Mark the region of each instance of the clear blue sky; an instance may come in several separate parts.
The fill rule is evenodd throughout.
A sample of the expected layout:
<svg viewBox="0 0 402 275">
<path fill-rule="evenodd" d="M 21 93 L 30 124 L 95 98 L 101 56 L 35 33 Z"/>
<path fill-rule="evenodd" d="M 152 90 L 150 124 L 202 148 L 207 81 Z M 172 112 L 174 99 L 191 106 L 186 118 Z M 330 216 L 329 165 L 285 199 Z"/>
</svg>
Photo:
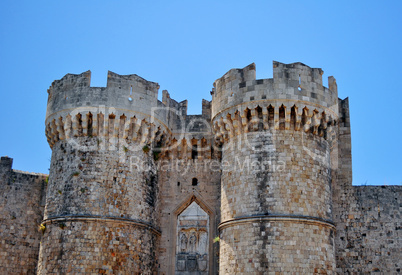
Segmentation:
<svg viewBox="0 0 402 275">
<path fill-rule="evenodd" d="M 340 98 L 350 98 L 354 184 L 402 184 L 402 129 L 401 125 L 402 93 L 402 1 L 171 1 L 88 1 L 3 1 L 0 11 L 0 106 L 2 113 L 0 121 L 0 155 L 14 157 L 14 169 L 48 173 L 51 152 L 45 138 L 44 123 L 47 99 L 47 89 L 55 79 L 59 79 L 68 73 L 80 73 L 89 69 L 92 71 L 92 86 L 105 86 L 108 70 L 121 74 L 137 74 L 148 80 L 157 82 L 177 100 L 189 99 L 189 114 L 201 113 L 201 98 L 209 99 L 213 81 L 232 68 L 241 68 L 253 62 L 257 64 L 257 78 L 272 78 L 272 60 L 288 63 L 301 62 L 324 70 L 324 82 L 327 87 L 327 77 L 333 75 L 337 80 Z"/>
</svg>

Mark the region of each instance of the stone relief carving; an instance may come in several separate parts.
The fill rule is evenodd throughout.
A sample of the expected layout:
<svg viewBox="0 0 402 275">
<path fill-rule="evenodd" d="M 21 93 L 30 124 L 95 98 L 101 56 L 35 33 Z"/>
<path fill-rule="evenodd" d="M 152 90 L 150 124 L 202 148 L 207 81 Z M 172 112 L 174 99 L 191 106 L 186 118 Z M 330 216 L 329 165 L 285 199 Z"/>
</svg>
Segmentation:
<svg viewBox="0 0 402 275">
<path fill-rule="evenodd" d="M 194 232 L 193 232 L 190 237 L 189 244 L 189 252 L 196 252 L 196 245 L 197 237 L 196 237 Z"/>
<path fill-rule="evenodd" d="M 198 257 L 197 261 L 198 267 L 199 270 L 202 271 L 206 271 L 208 266 L 208 262 L 207 255 L 203 255 L 203 256 Z"/>
<path fill-rule="evenodd" d="M 185 233 L 181 233 L 180 242 L 180 250 L 181 252 L 185 252 L 187 249 L 187 245 L 188 239 Z"/>
<path fill-rule="evenodd" d="M 185 256 L 177 256 L 177 258 L 176 267 L 177 271 L 185 271 L 186 269 L 186 260 Z"/>
<path fill-rule="evenodd" d="M 202 274 L 208 274 L 209 242 L 209 216 L 196 202 L 192 202 L 178 217 L 177 228 L 177 238 L 176 261 L 176 274 L 189 274 L 188 272 L 198 271 Z"/>
</svg>

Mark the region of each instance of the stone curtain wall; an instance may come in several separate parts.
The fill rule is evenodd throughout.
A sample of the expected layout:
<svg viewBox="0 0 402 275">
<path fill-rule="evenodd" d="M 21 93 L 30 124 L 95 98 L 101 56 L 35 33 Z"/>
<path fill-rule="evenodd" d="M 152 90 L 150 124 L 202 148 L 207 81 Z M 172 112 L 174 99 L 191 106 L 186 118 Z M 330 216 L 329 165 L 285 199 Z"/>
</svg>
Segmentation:
<svg viewBox="0 0 402 275">
<path fill-rule="evenodd" d="M 337 272 L 341 274 L 356 273 L 366 273 L 396 274 L 401 272 L 402 264 L 401 206 L 402 186 L 352 186 L 351 128 L 349 110 L 349 99 L 339 100 L 339 137 L 338 141 L 339 151 L 339 164 L 336 174 L 337 182 L 333 189 L 333 195 L 334 221 L 336 225 L 336 235 L 335 239 Z"/>
<path fill-rule="evenodd" d="M 402 266 L 402 224 L 401 220 L 402 194 L 402 186 L 351 186 L 344 190 L 342 197 L 342 201 L 336 203 L 345 210 L 335 220 L 337 225 L 336 248 L 337 268 L 337 272 L 341 274 L 354 273 L 365 273 L 381 272 L 381 274 L 396 274 L 401 272 Z"/>
<path fill-rule="evenodd" d="M 38 228 L 42 220 L 44 207 L 44 197 L 46 186 L 46 181 L 47 175 L 12 170 L 12 158 L 2 157 L 0 165 L 0 274 L 36 274 L 36 269 L 40 242 L 42 234 Z"/>
</svg>

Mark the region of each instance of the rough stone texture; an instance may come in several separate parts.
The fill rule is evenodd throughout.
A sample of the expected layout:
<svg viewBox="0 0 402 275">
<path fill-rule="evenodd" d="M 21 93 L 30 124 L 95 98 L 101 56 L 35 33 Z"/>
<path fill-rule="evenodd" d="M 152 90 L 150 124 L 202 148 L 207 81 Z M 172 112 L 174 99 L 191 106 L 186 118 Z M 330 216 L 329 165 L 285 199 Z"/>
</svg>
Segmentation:
<svg viewBox="0 0 402 275">
<path fill-rule="evenodd" d="M 7 157 L 1 157 L 0 164 L 0 274 L 36 274 L 36 268 L 38 260 L 39 246 L 42 234 L 39 230 L 39 226 L 42 220 L 44 207 L 46 182 L 47 175 L 12 170 L 12 159 Z"/>
<path fill-rule="evenodd" d="M 49 181 L 47 192 L 47 199 L 44 220 L 55 217 L 85 215 L 101 217 L 109 217 L 122 218 L 141 221 L 153 225 L 157 218 L 155 208 L 158 191 L 157 180 L 153 160 L 143 150 L 135 152 L 129 151 L 119 156 L 117 152 L 105 150 L 82 151 L 69 143 L 60 140 L 53 149 Z M 149 170 L 141 170 L 131 165 L 131 159 L 138 159 L 148 160 Z M 91 138 L 88 143 L 97 144 L 97 138 Z"/>
<path fill-rule="evenodd" d="M 39 259 L 38 274 L 59 273 L 65 273 L 84 274 L 97 272 L 126 274 L 130 271 L 145 274 L 152 274 L 156 269 L 156 254 L 155 250 L 158 232 L 155 226 L 157 219 L 155 208 L 158 195 L 157 177 L 152 157 L 142 150 L 124 152 L 120 155 L 109 147 L 105 150 L 100 149 L 101 145 L 98 139 L 93 137 L 82 137 L 75 139 L 76 143 L 61 141 L 57 142 L 53 148 L 44 221 L 46 227 Z M 148 166 L 148 170 L 141 170 L 131 166 L 131 159 L 143 159 Z"/>
<path fill-rule="evenodd" d="M 401 245 L 401 198 L 402 186 L 352 186 L 351 130 L 348 99 L 339 100 L 339 117 L 338 160 L 336 174 L 337 181 L 333 189 L 334 220 L 337 232 L 335 237 L 337 273 L 342 274 L 366 274 L 379 272 L 381 274 L 395 274 L 400 273 L 402 264 Z"/>
<path fill-rule="evenodd" d="M 342 200 L 339 207 L 344 209 L 335 219 L 337 226 L 336 244 L 337 268 L 338 273 L 343 274 L 351 273 L 358 274 L 367 274 L 377 272 L 384 274 L 396 274 L 401 272 L 402 266 L 401 252 L 402 236 L 401 208 L 402 206 L 402 186 L 351 186 L 342 193 Z"/>
<path fill-rule="evenodd" d="M 46 225 L 46 231 L 42 240 L 38 269 L 38 274 L 151 274 L 156 271 L 155 262 L 156 255 L 153 249 L 156 245 L 156 236 L 149 229 L 136 226 L 128 222 L 123 222 L 95 220 L 86 219 L 81 221 L 66 221 L 62 220 Z"/>
<path fill-rule="evenodd" d="M 165 89 L 162 93 L 162 102 L 157 99 L 159 85 L 135 75 L 119 75 L 109 71 L 107 87 L 90 87 L 90 71 L 77 75 L 69 74 L 53 83 L 49 89 L 46 122 L 46 137 L 53 151 L 44 209 L 45 175 L 34 175 L 11 170 L 11 159 L 2 157 L 0 171 L 1 195 L 1 233 L 0 270 L 4 273 L 35 273 L 35 265 L 38 259 L 37 274 L 218 274 L 301 274 L 368 273 L 397 274 L 401 267 L 401 186 L 352 187 L 351 133 L 348 99 L 339 99 L 335 77 L 328 77 L 328 88 L 323 86 L 322 69 L 309 67 L 301 63 L 285 64 L 273 61 L 273 79 L 256 79 L 255 63 L 240 69 L 232 69 L 213 83 L 212 101 L 202 100 L 202 115 L 187 115 L 187 101 L 176 102 Z M 42 235 L 36 230 L 42 219 Z"/>
<path fill-rule="evenodd" d="M 247 140 L 250 146 L 256 148 L 266 146 L 266 151 L 249 153 L 247 149 L 235 150 L 226 147 L 239 147 L 230 143 L 224 146 L 222 161 L 230 163 L 238 162 L 237 166 L 222 172 L 222 194 L 221 203 L 222 223 L 228 225 L 221 228 L 221 234 L 220 273 L 225 274 L 256 272 L 272 272 L 279 271 L 291 273 L 330 272 L 335 270 L 334 227 L 330 224 L 332 219 L 331 181 L 329 174 L 329 156 L 327 142 L 319 137 L 306 140 L 300 137 L 301 133 L 284 130 L 276 134 L 270 132 L 262 133 L 252 133 L 247 135 Z M 303 145 L 309 148 L 321 156 L 327 156 L 321 162 L 306 155 Z M 263 222 L 274 217 L 287 219 L 287 223 L 279 222 Z M 329 221 L 329 223 L 311 224 L 316 219 L 320 221 Z M 244 222 L 254 218 L 260 219 L 260 223 L 252 222 Z M 250 166 L 240 170 L 238 165 Z M 239 143 L 240 136 L 232 143 Z M 305 219 L 305 224 L 301 223 L 299 218 Z M 237 233 L 237 241 L 232 240 Z M 232 231 L 230 225 L 237 229 Z"/>
<path fill-rule="evenodd" d="M 335 265 L 333 240 L 334 236 L 334 231 L 326 226 L 318 224 L 300 223 L 294 221 L 286 222 L 281 221 L 271 222 L 264 222 L 257 219 L 249 223 L 238 224 L 223 229 L 221 235 L 220 253 L 221 261 L 225 261 L 220 267 L 220 274 L 322 274 L 330 274 L 334 273 Z"/>
<path fill-rule="evenodd" d="M 326 220 L 332 220 L 332 197 L 329 170 L 329 150 L 327 141 L 319 137 L 310 136 L 302 138 L 303 133 L 289 130 L 282 131 L 249 133 L 243 136 L 237 136 L 223 147 L 222 163 L 235 163 L 222 172 L 222 200 L 221 208 L 222 222 L 233 218 L 254 215 L 277 214 L 284 214 L 308 216 L 320 218 Z M 311 149 L 321 158 L 314 159 L 305 152 L 305 147 Z M 249 148 L 259 148 L 260 152 L 256 151 Z M 239 143 L 242 143 L 239 150 Z"/>
</svg>

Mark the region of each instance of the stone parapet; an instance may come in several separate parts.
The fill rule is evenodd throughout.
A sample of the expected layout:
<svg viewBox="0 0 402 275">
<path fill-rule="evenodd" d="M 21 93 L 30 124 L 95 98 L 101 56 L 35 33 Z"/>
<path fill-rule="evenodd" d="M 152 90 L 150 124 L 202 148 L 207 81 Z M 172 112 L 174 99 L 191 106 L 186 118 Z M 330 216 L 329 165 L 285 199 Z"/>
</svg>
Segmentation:
<svg viewBox="0 0 402 275">
<path fill-rule="evenodd" d="M 336 82 L 335 78 L 329 76 L 329 88 L 322 86 L 322 75 L 323 71 L 321 69 L 311 68 L 301 63 L 284 64 L 279 62 L 273 61 L 274 75 L 273 79 L 256 79 L 255 74 L 256 67 L 254 63 L 242 69 L 233 69 L 214 82 L 212 113 L 212 117 L 214 117 L 223 110 L 243 103 L 263 100 L 267 99 L 269 100 L 286 99 L 294 101 L 302 101 L 311 103 L 337 111 L 336 109 L 338 97 Z"/>
</svg>

